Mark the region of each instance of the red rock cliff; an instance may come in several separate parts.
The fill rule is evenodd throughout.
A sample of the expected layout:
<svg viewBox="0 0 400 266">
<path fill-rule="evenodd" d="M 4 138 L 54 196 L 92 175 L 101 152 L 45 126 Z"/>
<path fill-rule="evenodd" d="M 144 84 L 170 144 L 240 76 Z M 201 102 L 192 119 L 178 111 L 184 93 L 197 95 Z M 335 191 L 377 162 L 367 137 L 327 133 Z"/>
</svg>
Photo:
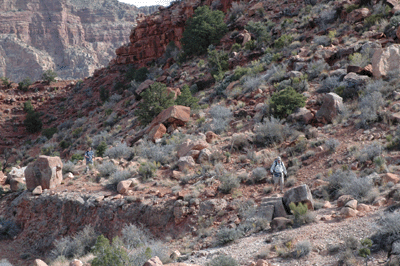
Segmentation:
<svg viewBox="0 0 400 266">
<path fill-rule="evenodd" d="M 130 43 L 117 49 L 116 52 L 117 56 L 113 63 L 116 64 L 135 64 L 141 67 L 146 66 L 146 64 L 159 58 L 165 53 L 167 45 L 172 41 L 181 49 L 180 41 L 182 37 L 186 21 L 194 14 L 194 10 L 199 6 L 206 5 L 212 5 L 213 0 L 200 1 L 202 0 L 192 0 L 176 3 L 168 8 L 160 7 L 158 12 L 148 16 L 139 16 L 137 20 L 137 27 L 133 29 L 130 35 Z M 222 0 L 219 5 L 214 7 L 226 12 L 230 7 L 234 0 Z"/>
</svg>

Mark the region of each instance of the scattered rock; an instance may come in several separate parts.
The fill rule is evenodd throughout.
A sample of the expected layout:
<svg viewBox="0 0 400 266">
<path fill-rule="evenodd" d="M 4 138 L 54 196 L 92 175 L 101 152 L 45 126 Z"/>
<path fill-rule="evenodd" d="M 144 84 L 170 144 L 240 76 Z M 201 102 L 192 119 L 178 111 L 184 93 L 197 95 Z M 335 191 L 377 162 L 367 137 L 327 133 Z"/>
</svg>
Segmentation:
<svg viewBox="0 0 400 266">
<path fill-rule="evenodd" d="M 209 132 L 206 132 L 206 141 L 207 143 L 211 143 L 216 139 L 218 138 L 218 135 L 211 131 L 207 131 Z"/>
<path fill-rule="evenodd" d="M 82 261 L 78 260 L 79 259 L 75 259 L 69 263 L 69 266 L 83 266 L 83 265 Z"/>
<path fill-rule="evenodd" d="M 337 205 L 338 207 L 342 207 L 346 205 L 345 204 L 351 200 L 355 199 L 350 195 L 343 195 L 339 197 L 337 201 Z"/>
<path fill-rule="evenodd" d="M 314 117 L 313 113 L 309 110 L 303 107 L 301 108 L 300 108 L 295 112 L 288 116 L 288 121 L 295 121 L 306 124 L 309 124 Z"/>
<path fill-rule="evenodd" d="M 200 203 L 200 210 L 199 214 L 202 215 L 207 215 L 218 212 L 225 209 L 227 207 L 227 203 L 226 200 L 222 199 L 210 199 Z"/>
<path fill-rule="evenodd" d="M 358 204 L 357 200 L 353 199 L 349 201 L 345 204 L 345 207 L 347 207 L 351 208 L 355 210 L 357 210 L 357 204 Z"/>
<path fill-rule="evenodd" d="M 273 205 L 274 207 L 273 218 L 278 217 L 286 217 L 287 215 L 283 202 L 283 198 L 281 197 L 265 197 L 267 198 L 263 198 L 262 201 L 261 206 L 269 205 Z"/>
<path fill-rule="evenodd" d="M 259 259 L 256 264 L 256 266 L 270 266 L 270 263 L 265 260 L 261 259 Z"/>
<path fill-rule="evenodd" d="M 300 202 L 304 204 L 307 204 L 308 208 L 309 209 L 313 210 L 314 209 L 313 202 L 313 198 L 311 192 L 309 188 L 306 184 L 303 184 L 303 185 L 289 189 L 290 190 L 286 191 L 283 197 L 283 202 L 286 208 L 286 210 L 290 210 L 289 205 L 292 202 L 296 204 Z"/>
<path fill-rule="evenodd" d="M 31 190 L 40 185 L 43 189 L 47 189 L 54 188 L 59 185 L 60 185 L 63 178 L 62 175 L 62 169 L 63 165 L 60 157 L 53 157 L 41 155 L 36 161 L 30 163 L 25 170 L 25 174 L 27 187 L 28 190 Z"/>
<path fill-rule="evenodd" d="M 197 161 L 200 164 L 206 163 L 210 161 L 211 155 L 211 151 L 209 149 L 205 148 L 206 149 L 202 149 L 199 154 Z"/>
<path fill-rule="evenodd" d="M 393 182 L 391 183 L 397 184 L 400 180 L 400 179 L 399 175 L 391 173 L 387 173 L 381 176 L 381 181 L 384 185 L 385 184 L 389 182 Z"/>
<path fill-rule="evenodd" d="M 352 208 L 347 207 L 343 207 L 341 210 L 340 214 L 346 218 L 353 217 L 355 217 L 357 215 L 358 211 Z"/>
<path fill-rule="evenodd" d="M 10 184 L 10 181 L 15 178 L 25 179 L 25 171 L 26 167 L 18 168 L 20 167 L 12 167 L 11 171 L 7 174 L 6 184 Z"/>
<path fill-rule="evenodd" d="M 329 201 L 325 201 L 323 207 L 321 207 L 327 209 L 332 208 L 332 206 L 330 202 Z"/>
<path fill-rule="evenodd" d="M 185 156 L 178 159 L 177 165 L 180 171 L 184 171 L 185 169 L 189 169 L 193 168 L 196 164 L 193 158 L 194 157 L 189 156 Z"/>
<path fill-rule="evenodd" d="M 360 203 L 362 204 L 358 204 L 357 209 L 357 211 L 362 212 L 368 212 L 370 211 L 370 207 L 368 205 L 364 204 Z"/>
<path fill-rule="evenodd" d="M 130 186 L 131 186 L 132 182 L 132 180 L 123 180 L 118 183 L 117 188 L 118 193 L 123 194 L 124 194 L 128 191 Z"/>
<path fill-rule="evenodd" d="M 163 266 L 163 264 L 161 260 L 156 256 L 157 257 L 152 258 L 146 262 L 143 266 Z"/>
<path fill-rule="evenodd" d="M 43 191 L 41 186 L 38 186 L 34 188 L 32 192 L 32 195 L 40 195 L 44 192 Z"/>
<path fill-rule="evenodd" d="M 174 250 L 170 256 L 171 259 L 174 260 L 178 259 L 181 255 L 181 253 L 177 250 L 175 250 L 175 252 Z"/>
<path fill-rule="evenodd" d="M 371 11 L 367 8 L 359 8 L 354 10 L 348 14 L 347 19 L 349 23 L 353 23 L 362 21 L 365 18 L 369 16 L 370 12 Z"/>
<path fill-rule="evenodd" d="M 163 135 L 166 134 L 167 130 L 165 126 L 161 123 L 157 124 L 153 127 L 152 128 L 148 134 L 148 137 L 154 142 L 159 139 L 162 138 Z"/>
<path fill-rule="evenodd" d="M 372 204 L 374 206 L 379 206 L 377 207 L 385 205 L 387 202 L 386 198 L 382 197 L 378 197 L 377 200 L 376 198 Z"/>
<path fill-rule="evenodd" d="M 45 262 L 39 259 L 35 259 L 35 262 L 34 260 L 33 266 L 48 266 Z"/>
<path fill-rule="evenodd" d="M 200 140 L 193 141 L 189 139 L 187 140 L 179 146 L 177 153 L 178 158 L 185 156 L 187 156 L 188 153 L 193 150 L 197 150 L 200 151 L 209 147 L 208 143 L 206 141 Z"/>
<path fill-rule="evenodd" d="M 10 187 L 11 191 L 15 192 L 19 190 L 24 188 L 25 182 L 26 181 L 22 178 L 14 178 L 12 179 L 11 179 L 10 183 Z"/>
<path fill-rule="evenodd" d="M 379 79 L 383 76 L 387 76 L 388 73 L 398 71 L 400 70 L 400 64 L 397 63 L 400 61 L 400 44 L 393 44 L 388 47 L 375 49 L 375 52 L 372 58 L 372 65 L 373 73 L 374 77 Z"/>
</svg>

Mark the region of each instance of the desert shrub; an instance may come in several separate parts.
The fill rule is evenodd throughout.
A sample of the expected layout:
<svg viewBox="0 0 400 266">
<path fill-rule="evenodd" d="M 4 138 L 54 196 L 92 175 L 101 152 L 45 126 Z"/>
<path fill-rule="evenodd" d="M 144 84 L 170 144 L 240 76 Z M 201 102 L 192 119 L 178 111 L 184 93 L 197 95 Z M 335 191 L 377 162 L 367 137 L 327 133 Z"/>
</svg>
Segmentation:
<svg viewBox="0 0 400 266">
<path fill-rule="evenodd" d="M 255 183 L 259 183 L 265 181 L 268 176 L 268 174 L 267 170 L 263 167 L 258 167 L 254 169 L 252 173 L 252 181 Z"/>
<path fill-rule="evenodd" d="M 275 39 L 274 44 L 275 48 L 281 49 L 288 45 L 293 41 L 293 37 L 290 35 L 284 34 L 276 40 Z"/>
<path fill-rule="evenodd" d="M 213 106 L 210 110 L 210 115 L 212 116 L 213 120 L 213 121 L 210 126 L 213 131 L 218 134 L 222 133 L 225 130 L 229 123 L 232 116 L 232 112 L 230 109 L 220 105 L 215 105 L 217 106 Z"/>
<path fill-rule="evenodd" d="M 336 151 L 337 147 L 339 147 L 340 143 L 339 141 L 333 138 L 329 138 L 331 139 L 327 139 L 324 144 L 325 144 L 325 145 L 329 151 L 333 153 L 334 152 Z"/>
<path fill-rule="evenodd" d="M 42 130 L 42 135 L 46 137 L 47 139 L 51 139 L 54 134 L 57 133 L 58 130 L 56 129 L 58 128 L 52 127 L 50 128 L 49 128 Z"/>
<path fill-rule="evenodd" d="M 100 95 L 100 99 L 102 102 L 106 102 L 109 98 L 109 93 L 110 95 L 109 89 L 105 88 L 107 87 L 101 86 L 100 87 L 99 93 Z"/>
<path fill-rule="evenodd" d="M 47 143 L 43 145 L 41 149 L 41 154 L 49 156 L 57 156 L 54 154 L 58 153 L 57 157 L 60 154 L 57 152 L 55 152 L 55 147 L 56 149 L 57 145 L 56 143 Z"/>
<path fill-rule="evenodd" d="M 359 5 L 353 4 L 349 5 L 346 7 L 346 12 L 349 13 L 353 11 L 354 10 L 359 8 Z"/>
<path fill-rule="evenodd" d="M 114 185 L 115 187 L 121 181 L 126 180 L 132 177 L 133 174 L 132 169 L 126 169 L 122 170 L 118 170 L 112 174 L 110 180 L 110 184 Z"/>
<path fill-rule="evenodd" d="M 306 98 L 301 94 L 297 92 L 291 87 L 287 87 L 287 88 L 275 93 L 271 97 L 270 102 L 270 106 L 272 111 L 277 117 L 282 118 L 286 117 L 295 111 L 297 108 L 304 107 Z"/>
<path fill-rule="evenodd" d="M 220 11 L 211 11 L 208 6 L 201 6 L 196 9 L 195 13 L 192 17 L 188 19 L 183 36 L 181 40 L 183 47 L 184 52 L 188 55 L 197 55 L 204 54 L 207 50 L 210 44 L 216 45 L 222 37 L 227 32 L 227 27 L 224 21 L 224 13 Z"/>
<path fill-rule="evenodd" d="M 198 100 L 196 97 L 193 97 L 191 92 L 189 86 L 185 84 L 182 88 L 181 91 L 181 93 L 177 98 L 175 102 L 175 104 L 180 105 L 182 105 L 190 107 L 192 109 L 199 109 Z"/>
<path fill-rule="evenodd" d="M 79 153 L 81 152 L 77 153 L 76 153 L 71 156 L 71 161 L 75 162 L 81 160 L 85 159 L 84 158 L 84 157 L 83 153 Z"/>
<path fill-rule="evenodd" d="M 245 67 L 237 66 L 234 71 L 234 73 L 232 77 L 233 82 L 234 81 L 238 80 L 243 76 L 248 74 L 250 70 L 250 69 Z"/>
<path fill-rule="evenodd" d="M 233 241 L 243 236 L 243 235 L 240 231 L 235 228 L 221 228 L 216 234 L 216 240 L 218 245 L 224 245 Z"/>
<path fill-rule="evenodd" d="M 32 112 L 28 112 L 24 121 L 24 125 L 28 133 L 35 133 L 40 131 L 42 128 L 43 124 L 39 113 L 34 111 L 30 111 Z"/>
<path fill-rule="evenodd" d="M 211 260 L 211 261 L 207 263 L 207 266 L 237 266 L 239 265 L 237 261 L 233 258 L 229 256 L 225 255 L 219 255 Z"/>
<path fill-rule="evenodd" d="M 11 239 L 15 238 L 20 232 L 21 230 L 20 228 L 14 221 L 6 219 L 2 217 L 0 217 L 0 240 Z"/>
<path fill-rule="evenodd" d="M 221 182 L 219 189 L 222 193 L 227 194 L 231 193 L 234 188 L 238 188 L 240 185 L 240 181 L 238 177 L 234 175 L 225 173 L 226 174 L 223 174 L 218 177 Z"/>
<path fill-rule="evenodd" d="M 356 66 L 363 67 L 367 66 L 370 62 L 371 60 L 369 57 L 369 53 L 355 53 L 351 55 L 349 55 L 349 58 L 350 64 Z"/>
<path fill-rule="evenodd" d="M 314 43 L 319 44 L 317 45 L 329 46 L 331 44 L 331 40 L 328 36 L 322 35 L 324 36 L 315 36 L 314 39 Z"/>
<path fill-rule="evenodd" d="M 334 76 L 330 77 L 327 77 L 327 78 L 323 80 L 321 85 L 318 89 L 317 92 L 321 93 L 325 93 L 334 92 L 339 88 L 341 87 L 343 88 L 347 87 L 347 83 L 343 81 L 340 80 L 340 77 Z"/>
<path fill-rule="evenodd" d="M 97 235 L 94 230 L 92 226 L 87 225 L 80 231 L 73 236 L 62 237 L 61 239 L 55 240 L 54 244 L 54 248 L 51 252 L 51 256 L 54 260 L 61 256 L 70 259 L 80 257 L 90 252 L 92 248 L 96 241 Z"/>
<path fill-rule="evenodd" d="M 294 225 L 296 226 L 300 226 L 304 224 L 311 223 L 315 221 L 315 215 L 313 212 L 309 212 L 306 204 L 302 204 L 300 201 L 296 207 L 295 203 L 291 202 L 289 205 L 291 212 L 294 216 Z"/>
<path fill-rule="evenodd" d="M 245 28 L 247 30 L 255 36 L 258 44 L 261 44 L 267 42 L 271 39 L 270 32 L 269 34 L 270 31 L 267 26 L 263 22 L 259 22 L 249 21 Z"/>
<path fill-rule="evenodd" d="M 351 171 L 343 171 L 339 169 L 328 178 L 328 190 L 332 198 L 336 198 L 342 195 L 350 195 L 359 201 L 366 199 L 372 191 L 373 187 L 372 180 L 366 177 L 364 178 L 359 178 Z"/>
<path fill-rule="evenodd" d="M 113 163 L 109 161 L 105 162 L 104 162 L 96 167 L 102 177 L 108 177 L 110 176 L 117 171 L 118 171 L 118 167 Z"/>
<path fill-rule="evenodd" d="M 229 17 L 231 21 L 235 21 L 234 20 L 242 15 L 245 9 L 245 6 L 243 2 L 232 2 L 232 5 L 230 9 L 230 17 Z"/>
<path fill-rule="evenodd" d="M 370 238 L 373 243 L 370 251 L 376 252 L 380 250 L 389 251 L 391 248 L 393 242 L 400 240 L 400 212 L 389 212 L 386 213 L 376 221 L 376 225 L 377 230 Z"/>
<path fill-rule="evenodd" d="M 323 60 L 317 60 L 319 61 L 314 61 L 309 63 L 307 67 L 307 73 L 309 80 L 312 80 L 316 78 L 320 75 L 322 71 L 328 68 L 328 67 L 327 63 Z"/>
<path fill-rule="evenodd" d="M 12 82 L 9 78 L 5 77 L 1 77 L 0 79 L 2 82 L 3 86 L 8 87 L 6 88 L 11 88 L 12 84 Z"/>
<path fill-rule="evenodd" d="M 296 259 L 297 257 L 297 259 L 308 255 L 310 252 L 312 248 L 311 243 L 308 241 L 304 241 L 297 243 L 294 248 L 293 254 Z"/>
<path fill-rule="evenodd" d="M 24 103 L 24 111 L 28 113 L 33 112 L 34 110 L 33 106 L 30 100 L 29 100 L 25 102 Z"/>
<path fill-rule="evenodd" d="M 26 78 L 24 79 L 20 82 L 18 84 L 18 89 L 22 91 L 27 92 L 29 88 L 29 87 L 32 83 L 31 79 L 30 78 Z"/>
<path fill-rule="evenodd" d="M 236 150 L 240 151 L 244 150 L 250 146 L 249 138 L 247 134 L 233 134 L 232 139 L 232 143 L 231 147 Z"/>
<path fill-rule="evenodd" d="M 373 122 L 377 120 L 378 116 L 377 114 L 380 107 L 384 105 L 384 101 L 381 93 L 377 91 L 376 91 L 369 94 L 367 94 L 361 97 L 358 105 L 361 112 L 360 117 L 361 121 L 361 125 L 365 127 L 368 123 Z"/>
<path fill-rule="evenodd" d="M 211 68 L 211 73 L 216 80 L 222 80 L 224 75 L 225 71 L 228 70 L 229 65 L 228 62 L 229 57 L 227 52 L 226 54 L 226 52 L 208 48 L 208 58 L 209 64 Z"/>
<path fill-rule="evenodd" d="M 268 69 L 266 73 L 263 77 L 264 79 L 272 84 L 273 83 L 279 82 L 285 79 L 286 75 L 286 73 L 287 65 L 283 64 L 272 64 L 270 68 Z"/>
<path fill-rule="evenodd" d="M 134 80 L 138 82 L 142 82 L 146 80 L 147 78 L 148 73 L 149 75 L 149 71 L 146 67 L 142 67 L 135 71 L 134 78 Z"/>
<path fill-rule="evenodd" d="M 69 173 L 70 172 L 74 172 L 75 166 L 75 164 L 73 162 L 69 161 L 63 164 L 63 168 L 62 170 L 63 174 Z"/>
<path fill-rule="evenodd" d="M 285 186 L 288 187 L 292 187 L 296 184 L 297 180 L 295 177 L 291 176 L 290 179 L 289 177 L 285 183 Z M 288 175 L 289 173 L 289 168 L 288 170 Z M 293 168 L 292 166 L 291 168 Z"/>
<path fill-rule="evenodd" d="M 166 85 L 158 82 L 154 83 L 149 88 L 140 94 L 143 100 L 139 103 L 138 108 L 135 113 L 138 117 L 138 118 L 142 125 L 146 125 L 150 123 L 160 112 L 174 104 L 173 94 L 168 92 Z"/>
<path fill-rule="evenodd" d="M 147 159 L 153 161 L 163 164 L 165 164 L 173 162 L 175 158 L 175 149 L 176 145 L 174 144 L 158 144 L 154 143 L 151 141 L 144 141 L 139 144 L 139 145 L 135 147 L 135 153 L 139 156 Z"/>
<path fill-rule="evenodd" d="M 139 168 L 139 174 L 141 175 L 142 179 L 143 180 L 147 180 L 154 177 L 157 169 L 158 169 L 159 165 L 159 163 L 153 162 L 144 162 L 143 164 L 142 162 Z"/>
<path fill-rule="evenodd" d="M 113 159 L 122 158 L 128 159 L 131 158 L 133 155 L 133 148 L 127 146 L 126 143 L 120 143 L 116 145 L 116 146 L 108 148 L 104 153 L 104 156 L 108 156 L 110 158 L 115 158 Z"/>
<path fill-rule="evenodd" d="M 42 75 L 42 80 L 43 80 L 49 84 L 50 84 L 50 83 L 55 81 L 57 76 L 57 73 L 50 69 L 48 70 L 46 70 Z"/>
<path fill-rule="evenodd" d="M 93 249 L 93 253 L 96 257 L 91 261 L 91 266 L 106 266 L 110 265 L 121 266 L 127 265 L 128 260 L 129 260 L 127 252 L 123 247 L 122 243 L 118 237 L 114 237 L 111 245 L 109 240 L 102 235 L 98 236 L 96 242 L 96 243 Z"/>
<path fill-rule="evenodd" d="M 286 125 L 282 125 L 282 122 L 278 119 L 272 117 L 268 119 L 263 123 L 258 124 L 255 130 L 255 141 L 257 145 L 264 146 L 269 146 L 280 143 L 285 140 L 290 134 L 290 128 Z"/>
<path fill-rule="evenodd" d="M 382 154 L 383 149 L 381 145 L 377 142 L 373 142 L 372 144 L 365 147 L 361 150 L 357 157 L 357 159 L 360 163 L 364 163 L 369 160 L 369 161 L 373 161 L 375 157 L 381 156 Z"/>
<path fill-rule="evenodd" d="M 105 152 L 107 148 L 107 145 L 105 141 L 101 141 L 99 145 L 97 145 L 96 151 L 96 155 L 100 157 L 103 157 Z"/>
<path fill-rule="evenodd" d="M 244 78 L 243 79 L 243 83 L 244 93 L 247 93 L 252 92 L 259 88 L 263 83 L 263 78 L 258 76 L 248 76 Z"/>
</svg>

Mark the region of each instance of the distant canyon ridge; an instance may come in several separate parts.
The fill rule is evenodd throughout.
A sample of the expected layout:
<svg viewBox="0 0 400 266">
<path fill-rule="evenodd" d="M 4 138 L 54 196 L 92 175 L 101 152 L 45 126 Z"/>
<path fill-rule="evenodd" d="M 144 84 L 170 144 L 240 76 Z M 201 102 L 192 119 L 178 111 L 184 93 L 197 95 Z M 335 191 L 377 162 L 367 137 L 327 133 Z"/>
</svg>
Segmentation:
<svg viewBox="0 0 400 266">
<path fill-rule="evenodd" d="M 61 79 L 79 79 L 90 76 L 94 70 L 108 65 L 109 61 L 115 57 L 115 50 L 125 43 L 129 42 L 129 34 L 136 25 L 136 18 L 138 13 L 150 14 L 159 9 L 155 6 L 139 8 L 113 0 L 0 0 L 0 77 L 7 77 L 16 83 L 28 77 L 32 80 L 39 80 L 44 71 L 50 69 L 55 70 Z"/>
</svg>

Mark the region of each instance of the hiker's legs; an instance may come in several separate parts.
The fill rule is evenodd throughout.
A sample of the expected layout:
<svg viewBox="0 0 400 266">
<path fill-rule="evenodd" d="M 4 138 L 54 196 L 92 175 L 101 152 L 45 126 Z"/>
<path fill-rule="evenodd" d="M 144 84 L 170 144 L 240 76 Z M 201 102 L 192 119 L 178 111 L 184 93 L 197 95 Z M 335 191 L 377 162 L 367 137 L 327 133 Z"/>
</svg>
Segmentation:
<svg viewBox="0 0 400 266">
<path fill-rule="evenodd" d="M 283 173 L 280 173 L 280 182 L 279 180 L 280 186 L 280 191 L 282 194 L 283 190 L 284 180 Z"/>
</svg>

